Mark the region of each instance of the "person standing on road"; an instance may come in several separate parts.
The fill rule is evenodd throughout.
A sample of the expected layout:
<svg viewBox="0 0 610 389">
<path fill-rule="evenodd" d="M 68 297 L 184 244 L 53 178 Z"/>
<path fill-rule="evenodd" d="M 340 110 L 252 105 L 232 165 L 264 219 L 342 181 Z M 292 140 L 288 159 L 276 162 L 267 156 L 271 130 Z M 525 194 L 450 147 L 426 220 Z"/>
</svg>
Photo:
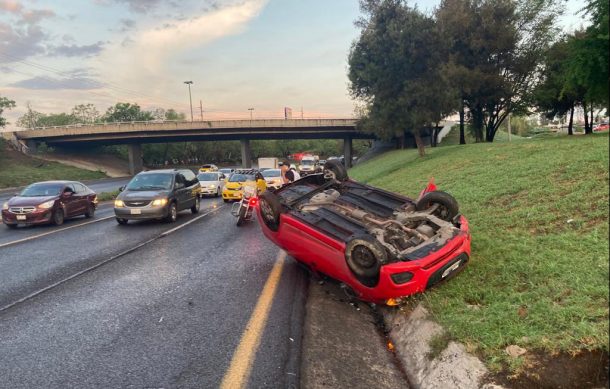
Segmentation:
<svg viewBox="0 0 610 389">
<path fill-rule="evenodd" d="M 285 159 L 282 163 L 281 168 L 281 174 L 284 185 L 291 183 L 301 178 L 299 174 L 296 170 L 296 169 L 290 167 L 290 163 L 286 160 Z"/>
</svg>

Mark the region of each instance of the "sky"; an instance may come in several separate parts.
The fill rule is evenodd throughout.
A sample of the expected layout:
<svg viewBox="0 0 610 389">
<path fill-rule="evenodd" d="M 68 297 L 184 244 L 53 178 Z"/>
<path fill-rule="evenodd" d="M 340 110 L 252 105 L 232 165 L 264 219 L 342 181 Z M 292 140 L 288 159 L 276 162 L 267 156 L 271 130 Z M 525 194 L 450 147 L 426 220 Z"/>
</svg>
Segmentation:
<svg viewBox="0 0 610 389">
<path fill-rule="evenodd" d="M 193 81 L 191 91 L 195 120 L 200 119 L 202 106 L 204 119 L 228 118 L 265 117 L 282 117 L 284 107 L 291 107 L 295 116 L 314 117 L 351 117 L 355 106 L 348 93 L 347 60 L 350 46 L 359 34 L 354 22 L 359 16 L 358 0 L 28 0 L 0 0 L 0 95 L 16 101 L 17 107 L 4 114 L 12 124 L 24 113 L 28 102 L 34 110 L 45 113 L 70 112 L 73 105 L 91 103 L 102 113 L 118 101 L 137 103 L 144 109 L 173 108 L 190 116 L 189 93 L 185 81 Z M 576 15 L 584 1 L 567 0 L 566 13 L 561 22 L 564 29 L 571 30 L 583 23 Z M 441 0 L 420 0 L 412 2 L 425 11 L 431 11 Z"/>
</svg>

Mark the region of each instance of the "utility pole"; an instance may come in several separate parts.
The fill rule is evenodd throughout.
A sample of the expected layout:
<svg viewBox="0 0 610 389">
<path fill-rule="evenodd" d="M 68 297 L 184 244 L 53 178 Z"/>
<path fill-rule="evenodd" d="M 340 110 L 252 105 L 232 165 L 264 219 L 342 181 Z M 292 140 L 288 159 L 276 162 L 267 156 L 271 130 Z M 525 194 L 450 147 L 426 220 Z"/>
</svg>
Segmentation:
<svg viewBox="0 0 610 389">
<path fill-rule="evenodd" d="M 200 107 L 201 117 L 201 121 L 203 121 L 203 113 L 202 100 L 200 100 Z"/>
<path fill-rule="evenodd" d="M 193 81 L 184 81 L 184 83 L 188 85 L 189 95 L 190 106 L 191 116 L 191 122 L 193 122 L 193 110 L 192 101 L 191 88 L 191 84 L 193 84 Z"/>
<path fill-rule="evenodd" d="M 254 108 L 248 108 L 248 109 L 250 112 L 250 120 L 253 120 L 253 114 Z"/>
<path fill-rule="evenodd" d="M 301 105 L 301 119 L 303 120 L 304 119 L 303 108 Z"/>
</svg>

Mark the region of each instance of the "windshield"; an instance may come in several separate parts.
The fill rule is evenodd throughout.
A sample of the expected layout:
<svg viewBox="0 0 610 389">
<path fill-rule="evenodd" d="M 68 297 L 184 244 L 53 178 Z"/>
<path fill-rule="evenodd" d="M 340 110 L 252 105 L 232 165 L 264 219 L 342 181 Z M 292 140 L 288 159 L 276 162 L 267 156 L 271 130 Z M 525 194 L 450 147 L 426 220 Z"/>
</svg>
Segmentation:
<svg viewBox="0 0 610 389">
<path fill-rule="evenodd" d="M 173 174 L 163 173 L 149 173 L 137 175 L 130 181 L 126 188 L 128 190 L 136 191 L 155 190 L 168 190 L 172 188 Z"/>
<path fill-rule="evenodd" d="M 41 183 L 39 184 L 33 184 L 25 188 L 20 194 L 20 196 L 25 197 L 34 197 L 51 196 L 55 196 L 59 195 L 64 186 L 63 184 L 51 183 Z"/>
<path fill-rule="evenodd" d="M 254 175 L 245 174 L 235 173 L 230 177 L 229 182 L 238 182 L 253 181 L 255 180 Z"/>
<path fill-rule="evenodd" d="M 197 176 L 197 177 L 199 181 L 218 181 L 218 174 L 216 173 L 202 173 Z"/>
<path fill-rule="evenodd" d="M 312 160 L 303 160 L 302 159 L 301 164 L 305 166 L 309 166 L 314 165 L 314 161 Z"/>
<path fill-rule="evenodd" d="M 281 175 L 281 171 L 278 169 L 269 169 L 264 171 L 263 170 L 262 174 L 265 178 L 276 177 L 280 177 Z"/>
<path fill-rule="evenodd" d="M 219 171 L 226 174 L 229 173 L 231 173 L 231 169 L 220 169 Z"/>
</svg>

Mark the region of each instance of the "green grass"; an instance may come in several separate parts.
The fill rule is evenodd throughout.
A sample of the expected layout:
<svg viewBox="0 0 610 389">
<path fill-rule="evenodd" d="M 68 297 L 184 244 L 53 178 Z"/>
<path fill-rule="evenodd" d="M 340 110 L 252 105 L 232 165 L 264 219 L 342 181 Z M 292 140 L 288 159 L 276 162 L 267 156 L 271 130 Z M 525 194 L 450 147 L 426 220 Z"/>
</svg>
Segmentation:
<svg viewBox="0 0 610 389">
<path fill-rule="evenodd" d="M 116 191 L 108 192 L 103 192 L 98 194 L 97 196 L 97 200 L 100 201 L 109 201 L 113 200 L 117 197 L 120 192 L 117 189 Z"/>
<path fill-rule="evenodd" d="M 529 350 L 574 352 L 584 349 L 608 349 L 609 209 L 609 154 L 608 139 L 606 135 L 564 136 L 507 143 L 457 145 L 426 150 L 427 156 L 419 159 L 415 150 L 393 151 L 354 168 L 349 172 L 353 178 L 393 191 L 416 197 L 430 177 L 434 177 L 439 188 L 452 194 L 458 199 L 463 214 L 469 219 L 472 235 L 472 257 L 469 267 L 455 279 L 418 297 L 453 338 L 465 344 L 468 349 L 481 355 L 494 371 L 508 365 L 513 370 L 518 369 L 522 359 L 510 360 L 504 351 L 507 345 L 516 344 Z"/>
<path fill-rule="evenodd" d="M 7 148 L 4 144 L 4 142 L 0 142 L 0 188 L 16 187 L 26 185 L 38 181 L 65 179 L 66 180 L 78 180 L 97 179 L 106 177 L 105 173 L 85 170 L 69 166 L 54 162 L 50 162 L 27 156 Z"/>
</svg>

